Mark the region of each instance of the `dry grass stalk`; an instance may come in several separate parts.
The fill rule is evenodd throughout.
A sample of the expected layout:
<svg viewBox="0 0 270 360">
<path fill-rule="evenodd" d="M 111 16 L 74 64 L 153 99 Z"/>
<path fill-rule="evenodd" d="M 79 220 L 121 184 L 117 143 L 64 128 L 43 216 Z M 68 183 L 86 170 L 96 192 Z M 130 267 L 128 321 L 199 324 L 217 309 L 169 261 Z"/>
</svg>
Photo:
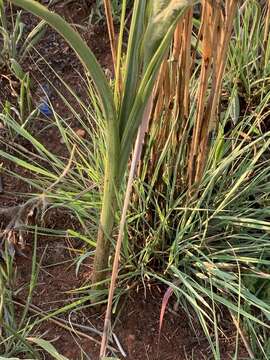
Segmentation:
<svg viewBox="0 0 270 360">
<path fill-rule="evenodd" d="M 204 172 L 208 151 L 210 134 L 217 128 L 217 112 L 220 100 L 222 82 L 227 56 L 227 52 L 237 8 L 237 0 L 211 0 L 202 0 L 201 25 L 198 31 L 198 41 L 201 45 L 202 57 L 199 85 L 196 97 L 196 116 L 190 145 L 189 154 L 186 159 L 188 170 L 179 171 L 178 178 L 188 184 L 190 191 L 199 183 Z M 161 151 L 171 136 L 171 158 L 174 162 L 181 141 L 188 138 L 188 132 L 190 109 L 190 85 L 193 62 L 193 51 L 191 43 L 193 27 L 193 7 L 190 7 L 180 21 L 175 31 L 173 45 L 169 60 L 165 60 L 160 72 L 155 93 L 153 111 L 151 117 L 151 127 L 155 137 L 155 143 L 152 147 L 151 152 L 149 170 L 150 177 L 156 167 Z M 169 168 L 173 168 L 174 164 L 167 164 Z"/>
<path fill-rule="evenodd" d="M 266 64 L 266 54 L 269 40 L 270 28 L 270 0 L 267 0 L 266 7 L 267 11 L 266 14 L 264 31 L 263 46 L 262 67 L 263 65 L 263 68 Z"/>
<path fill-rule="evenodd" d="M 121 251 L 121 248 L 124 237 L 127 213 L 129 205 L 135 173 L 141 154 L 142 147 L 144 140 L 145 133 L 148 126 L 149 119 L 152 107 L 152 96 L 149 97 L 148 103 L 144 112 L 142 122 L 138 132 L 133 154 L 132 159 L 125 196 L 121 217 L 115 251 L 109 292 L 103 332 L 100 351 L 100 359 L 103 359 L 105 357 L 111 330 L 111 317 L 113 298 L 116 286 L 116 282 L 118 274 Z"/>
<path fill-rule="evenodd" d="M 205 168 L 208 151 L 208 145 L 211 132 L 215 130 L 217 125 L 217 109 L 220 98 L 220 93 L 226 61 L 226 55 L 232 30 L 235 15 L 237 7 L 237 0 L 226 0 L 224 11 L 222 0 L 204 0 L 202 3 L 203 8 L 201 21 L 203 25 L 201 32 L 202 40 L 202 62 L 200 78 L 200 83 L 197 96 L 197 114 L 192 136 L 191 147 L 189 159 L 188 170 L 189 186 L 190 190 L 199 182 L 203 174 Z M 209 91 L 209 84 L 211 85 Z"/>
<path fill-rule="evenodd" d="M 149 166 L 149 174 L 153 173 L 163 148 L 168 140 L 168 137 L 171 136 L 172 142 L 172 151 L 175 156 L 178 149 L 179 139 L 182 135 L 189 112 L 189 86 L 192 62 L 191 61 L 191 41 L 192 27 L 193 7 L 190 7 L 186 12 L 179 22 L 175 31 L 173 45 L 169 59 L 165 59 L 161 68 L 158 79 L 155 93 L 153 111 L 151 117 L 151 124 L 152 130 L 155 134 L 155 143 L 151 150 L 151 163 Z M 174 162 L 174 155 L 172 159 Z"/>
<path fill-rule="evenodd" d="M 182 29 L 180 26 L 180 33 L 175 33 L 175 41 L 181 44 L 180 48 L 174 57 L 178 56 L 178 69 L 176 88 L 176 92 L 174 114 L 174 118 L 179 118 L 182 126 L 186 122 L 189 115 L 190 99 L 189 91 L 189 87 L 191 72 L 191 42 L 192 28 L 193 8 L 188 10 L 188 12 L 183 20 Z M 180 36 L 180 41 L 176 38 Z"/>
<path fill-rule="evenodd" d="M 240 335 L 244 345 L 249 355 L 250 359 L 255 359 L 255 356 L 248 342 L 244 333 L 240 327 L 239 320 L 240 319 L 236 319 L 236 318 L 231 311 L 230 314 L 232 318 L 234 324 L 237 330 Z"/>
<path fill-rule="evenodd" d="M 191 147 L 190 157 L 189 162 L 189 185 L 193 184 L 197 176 L 198 170 L 197 159 L 199 155 L 200 146 L 204 137 L 202 133 L 208 130 L 205 128 L 207 119 L 204 118 L 204 113 L 210 73 L 212 65 L 213 53 L 213 40 L 215 32 L 213 28 L 215 24 L 214 17 L 214 6 L 212 1 L 206 0 L 203 3 L 204 12 L 203 10 L 203 16 L 201 20 L 203 25 L 202 32 L 202 61 L 200 79 L 200 85 L 198 91 L 198 99 L 196 120 L 193 132 Z"/>
</svg>

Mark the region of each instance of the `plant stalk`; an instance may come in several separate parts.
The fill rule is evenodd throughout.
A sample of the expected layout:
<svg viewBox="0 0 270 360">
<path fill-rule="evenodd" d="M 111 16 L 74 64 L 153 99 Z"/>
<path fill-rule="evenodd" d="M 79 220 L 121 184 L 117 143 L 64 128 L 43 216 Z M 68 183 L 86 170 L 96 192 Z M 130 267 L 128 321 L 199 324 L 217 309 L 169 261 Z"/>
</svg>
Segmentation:
<svg viewBox="0 0 270 360">
<path fill-rule="evenodd" d="M 118 129 L 113 121 L 108 121 L 107 128 L 107 151 L 105 168 L 104 185 L 102 205 L 98 234 L 97 243 L 94 260 L 94 264 L 92 278 L 92 282 L 95 289 L 100 289 L 104 286 L 103 283 L 106 280 L 108 268 L 108 262 L 110 253 L 112 232 L 114 225 L 114 216 L 117 202 L 116 195 L 119 188 L 119 181 L 118 177 L 119 171 L 119 138 Z"/>
<path fill-rule="evenodd" d="M 116 285 L 117 276 L 118 276 L 120 258 L 121 248 L 124 236 L 126 220 L 127 213 L 130 200 L 131 191 L 137 165 L 140 158 L 143 143 L 152 107 L 153 96 L 150 96 L 143 117 L 140 127 L 139 127 L 136 141 L 129 174 L 127 187 L 122 211 L 120 224 L 118 236 L 116 246 L 112 271 L 110 287 L 107 306 L 103 333 L 100 352 L 100 359 L 104 359 L 102 358 L 105 357 L 108 343 L 109 335 L 111 327 L 111 315 L 114 292 Z"/>
</svg>

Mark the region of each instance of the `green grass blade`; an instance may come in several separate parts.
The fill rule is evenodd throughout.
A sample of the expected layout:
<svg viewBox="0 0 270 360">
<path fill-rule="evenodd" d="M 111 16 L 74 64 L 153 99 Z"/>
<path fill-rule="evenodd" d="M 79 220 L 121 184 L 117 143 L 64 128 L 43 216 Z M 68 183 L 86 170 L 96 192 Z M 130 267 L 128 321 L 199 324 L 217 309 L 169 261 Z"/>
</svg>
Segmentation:
<svg viewBox="0 0 270 360">
<path fill-rule="evenodd" d="M 54 359 L 59 360 L 70 360 L 64 356 L 59 354 L 53 345 L 49 342 L 45 340 L 38 338 L 28 337 L 30 338 L 27 338 L 28 341 L 36 344 L 39 346 L 54 358 Z"/>
<path fill-rule="evenodd" d="M 101 99 L 104 112 L 107 120 L 111 120 L 115 119 L 115 111 L 113 95 L 105 75 L 101 67 L 90 49 L 78 33 L 59 15 L 48 10 L 47 8 L 36 1 L 32 0 L 11 0 L 11 2 L 18 6 L 23 8 L 46 21 L 51 26 L 65 39 L 77 54 L 83 65 L 87 70 L 92 78 L 99 93 Z"/>
</svg>

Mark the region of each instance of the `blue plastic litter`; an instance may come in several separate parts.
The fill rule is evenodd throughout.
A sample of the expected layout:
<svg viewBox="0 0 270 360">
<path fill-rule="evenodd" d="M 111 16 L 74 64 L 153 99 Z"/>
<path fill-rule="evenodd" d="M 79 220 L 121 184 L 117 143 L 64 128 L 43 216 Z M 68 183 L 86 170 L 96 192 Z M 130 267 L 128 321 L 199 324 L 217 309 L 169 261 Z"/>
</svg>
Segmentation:
<svg viewBox="0 0 270 360">
<path fill-rule="evenodd" d="M 45 96 L 41 97 L 40 102 L 38 106 L 40 113 L 48 117 L 53 115 L 53 112 L 48 102 L 49 97 L 51 96 L 51 92 L 49 87 L 46 83 L 45 85 L 41 86 L 42 92 L 45 94 L 43 95 Z"/>
<path fill-rule="evenodd" d="M 48 98 L 51 97 L 52 93 L 52 92 L 48 84 L 45 84 L 41 86 L 41 88 L 43 92 Z"/>
<path fill-rule="evenodd" d="M 46 116 L 52 116 L 53 113 L 51 108 L 49 104 L 45 101 L 43 100 L 38 106 L 38 108 L 41 114 L 45 115 Z"/>
</svg>

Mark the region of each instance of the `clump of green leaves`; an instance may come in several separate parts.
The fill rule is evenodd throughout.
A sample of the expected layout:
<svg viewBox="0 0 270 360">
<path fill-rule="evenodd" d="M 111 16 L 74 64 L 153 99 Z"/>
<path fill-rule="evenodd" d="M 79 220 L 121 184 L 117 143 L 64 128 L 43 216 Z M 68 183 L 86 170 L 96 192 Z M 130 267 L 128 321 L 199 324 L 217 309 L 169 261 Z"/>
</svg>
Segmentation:
<svg viewBox="0 0 270 360">
<path fill-rule="evenodd" d="M 89 22 L 93 24 L 96 24 L 101 22 L 105 22 L 104 4 L 103 0 L 96 0 L 96 1 L 91 7 L 91 11 L 89 17 Z M 122 5 L 123 1 L 121 0 L 112 0 L 111 3 L 112 14 L 115 24 L 120 24 L 121 18 Z M 127 8 L 131 7 L 134 1 L 135 0 L 127 0 Z"/>
<path fill-rule="evenodd" d="M 15 76 L 21 80 L 25 75 L 21 65 L 26 56 L 31 49 L 33 47 L 38 43 L 44 34 L 46 29 L 45 22 L 42 21 L 26 36 L 24 32 L 25 26 L 22 20 L 22 11 L 17 11 L 13 12 L 12 6 L 8 7 L 3 0 L 0 1 L 0 68 L 7 67 Z"/>
</svg>

